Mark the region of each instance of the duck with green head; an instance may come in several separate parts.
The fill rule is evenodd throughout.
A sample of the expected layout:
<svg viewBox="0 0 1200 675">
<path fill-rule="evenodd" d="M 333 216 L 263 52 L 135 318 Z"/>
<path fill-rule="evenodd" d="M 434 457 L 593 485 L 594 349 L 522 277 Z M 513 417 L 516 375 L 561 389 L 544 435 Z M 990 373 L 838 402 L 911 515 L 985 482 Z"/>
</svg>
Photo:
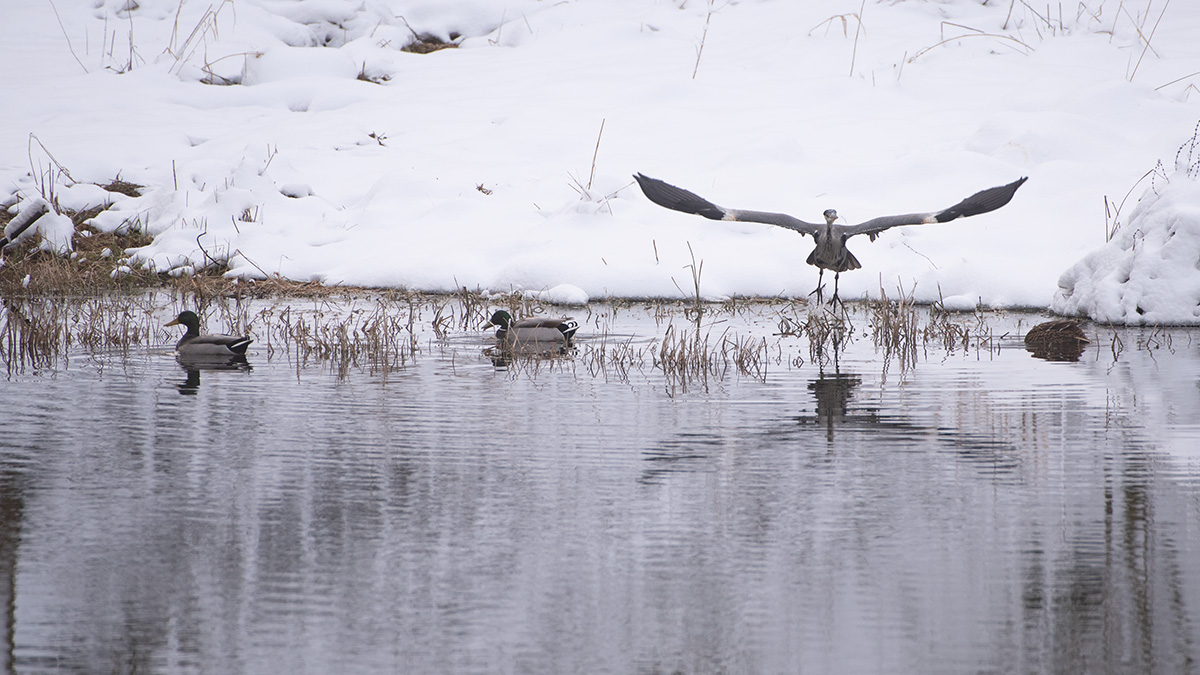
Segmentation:
<svg viewBox="0 0 1200 675">
<path fill-rule="evenodd" d="M 176 344 L 176 351 L 182 356 L 244 356 L 248 346 L 253 341 L 251 338 L 226 335 L 200 334 L 199 317 L 191 311 L 183 311 L 165 326 L 183 325 L 186 329 L 185 333 Z"/>
<path fill-rule="evenodd" d="M 495 326 L 499 329 L 495 333 L 497 340 L 507 345 L 532 343 L 547 344 L 555 343 L 569 345 L 578 327 L 577 322 L 569 318 L 531 317 L 515 321 L 507 310 L 497 310 L 483 327 Z"/>
</svg>

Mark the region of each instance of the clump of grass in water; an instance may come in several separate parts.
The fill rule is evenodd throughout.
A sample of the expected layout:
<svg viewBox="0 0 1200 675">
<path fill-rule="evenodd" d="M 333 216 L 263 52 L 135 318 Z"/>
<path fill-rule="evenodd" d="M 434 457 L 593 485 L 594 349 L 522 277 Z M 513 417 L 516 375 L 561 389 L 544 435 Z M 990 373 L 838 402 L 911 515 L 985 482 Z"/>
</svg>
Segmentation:
<svg viewBox="0 0 1200 675">
<path fill-rule="evenodd" d="M 698 323 L 693 331 L 679 329 L 670 324 L 656 350 L 651 350 L 653 365 L 661 370 L 666 378 L 669 390 L 687 392 L 690 387 L 698 386 L 705 392 L 709 391 L 711 381 L 723 381 L 732 369 L 737 374 L 765 382 L 768 360 L 768 346 L 765 338 L 744 338 L 725 331 L 713 342 L 711 331 L 703 332 Z"/>
<path fill-rule="evenodd" d="M 900 287 L 896 301 L 889 300 L 885 291 L 881 284 L 879 298 L 869 302 L 872 317 L 873 339 L 875 347 L 884 351 L 884 370 L 894 357 L 898 362 L 902 373 L 916 365 L 918 340 L 922 333 L 920 329 L 918 313 L 913 301 L 913 290 L 906 295 Z"/>
<path fill-rule="evenodd" d="M 733 363 L 739 374 L 762 382 L 766 381 L 769 360 L 768 355 L 769 347 L 765 338 L 758 338 L 744 337 L 736 336 L 722 336 L 722 352 L 732 358 Z"/>
<path fill-rule="evenodd" d="M 611 373 L 618 381 L 627 382 L 633 370 L 643 371 L 646 360 L 646 348 L 634 346 L 634 336 L 628 336 L 623 340 L 611 339 L 606 329 L 598 335 L 594 342 L 587 344 L 581 353 L 580 360 L 591 376 L 604 375 L 607 382 Z"/>
<path fill-rule="evenodd" d="M 785 337 L 806 337 L 809 345 L 809 359 L 822 367 L 836 360 L 842 349 L 852 340 L 854 327 L 844 306 L 840 305 L 834 306 L 817 305 L 808 307 L 808 312 L 803 321 L 781 314 L 778 326 L 778 335 Z"/>
<path fill-rule="evenodd" d="M 946 309 L 943 300 L 939 298 L 939 301 L 930 306 L 928 314 L 928 321 L 923 331 L 923 339 L 925 343 L 934 342 L 940 342 L 942 348 L 948 352 L 953 352 L 961 348 L 965 350 L 969 348 L 971 335 L 970 330 L 964 326 L 952 320 L 953 313 Z"/>
<path fill-rule="evenodd" d="M 128 352 L 131 346 L 151 344 L 157 328 L 141 296 L 104 296 L 81 299 L 38 296 L 33 298 L 4 298 L 0 315 L 0 357 L 9 376 L 31 369 L 39 370 L 58 367 L 61 359 L 67 359 L 72 348 L 77 345 L 93 352 L 112 349 Z"/>
<path fill-rule="evenodd" d="M 63 324 L 56 303 L 45 311 L 41 311 L 27 303 L 14 302 L 4 298 L 3 303 L 4 311 L 0 319 L 3 323 L 0 333 L 0 357 L 4 362 L 8 376 L 25 372 L 28 367 L 37 370 L 54 367 L 57 363 L 60 354 L 64 353 L 62 333 Z"/>
<path fill-rule="evenodd" d="M 702 337 L 698 326 L 694 332 L 677 329 L 673 323 L 667 329 L 654 357 L 654 366 L 661 369 L 668 382 L 668 386 L 673 390 L 677 388 L 684 392 L 689 391 L 689 386 L 698 384 L 708 392 L 710 376 L 716 379 L 724 378 L 725 370 L 720 363 L 713 359 L 713 354 L 710 350 L 708 336 Z"/>
<path fill-rule="evenodd" d="M 320 310 L 308 315 L 293 311 L 289 306 L 272 318 L 267 328 L 271 350 L 278 342 L 290 357 L 294 357 L 298 371 L 313 360 L 328 363 L 340 378 L 345 378 L 352 369 L 366 367 L 372 375 L 387 376 L 390 372 L 404 368 L 418 353 L 417 336 L 413 333 L 415 314 L 412 304 L 406 313 L 393 313 L 386 303 L 379 303 L 372 312 L 352 311 L 327 318 Z"/>
</svg>

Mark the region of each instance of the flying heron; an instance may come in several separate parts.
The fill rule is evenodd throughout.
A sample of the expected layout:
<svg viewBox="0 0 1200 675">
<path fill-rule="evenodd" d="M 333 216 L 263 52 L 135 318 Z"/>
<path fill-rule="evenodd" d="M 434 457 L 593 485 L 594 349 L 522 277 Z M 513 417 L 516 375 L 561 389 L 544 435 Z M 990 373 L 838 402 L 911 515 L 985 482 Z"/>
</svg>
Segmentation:
<svg viewBox="0 0 1200 675">
<path fill-rule="evenodd" d="M 691 192 L 639 173 L 634 176 L 646 196 L 655 203 L 666 208 L 718 220 L 764 223 L 774 225 L 812 236 L 817 244 L 805 262 L 819 268 L 818 286 L 815 292 L 820 300 L 824 270 L 832 270 L 835 275 L 833 302 L 837 300 L 837 283 L 840 272 L 862 268 L 861 264 L 847 248 L 845 243 L 852 236 L 866 233 L 872 242 L 884 230 L 898 226 L 946 222 L 959 218 L 982 214 L 998 209 L 1008 203 L 1016 191 L 1028 178 L 1023 177 L 1009 184 L 982 190 L 954 205 L 939 211 L 879 217 L 854 225 L 837 225 L 838 213 L 833 209 L 824 210 L 825 224 L 808 223 L 786 214 L 723 208 Z"/>
</svg>

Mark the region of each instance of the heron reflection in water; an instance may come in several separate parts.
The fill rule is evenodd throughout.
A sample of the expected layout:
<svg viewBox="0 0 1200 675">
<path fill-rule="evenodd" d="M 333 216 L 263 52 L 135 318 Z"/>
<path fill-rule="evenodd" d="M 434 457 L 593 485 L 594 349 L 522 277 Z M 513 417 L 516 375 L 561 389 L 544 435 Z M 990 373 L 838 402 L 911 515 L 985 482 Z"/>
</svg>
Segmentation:
<svg viewBox="0 0 1200 675">
<path fill-rule="evenodd" d="M 855 408 L 850 405 L 855 391 L 861 384 L 861 378 L 858 374 L 836 371 L 832 373 L 821 372 L 819 376 L 809 382 L 808 387 L 815 400 L 815 413 L 811 415 L 800 415 L 795 420 L 802 425 L 823 424 L 826 434 L 826 440 L 830 443 L 834 442 L 835 428 L 842 425 L 859 425 L 872 426 L 878 423 L 880 419 L 876 410 L 868 407 Z"/>
</svg>

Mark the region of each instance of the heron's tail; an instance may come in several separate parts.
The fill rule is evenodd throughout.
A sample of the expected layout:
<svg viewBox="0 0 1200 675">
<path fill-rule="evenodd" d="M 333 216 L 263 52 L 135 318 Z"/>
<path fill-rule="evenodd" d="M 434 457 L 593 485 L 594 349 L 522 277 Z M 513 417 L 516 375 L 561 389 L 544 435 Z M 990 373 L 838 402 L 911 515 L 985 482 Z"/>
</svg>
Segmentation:
<svg viewBox="0 0 1200 675">
<path fill-rule="evenodd" d="M 821 245 L 813 249 L 806 260 L 807 264 L 838 273 L 862 268 L 861 264 L 853 254 L 843 246 L 832 252 L 827 249 L 823 250 Z"/>
</svg>

